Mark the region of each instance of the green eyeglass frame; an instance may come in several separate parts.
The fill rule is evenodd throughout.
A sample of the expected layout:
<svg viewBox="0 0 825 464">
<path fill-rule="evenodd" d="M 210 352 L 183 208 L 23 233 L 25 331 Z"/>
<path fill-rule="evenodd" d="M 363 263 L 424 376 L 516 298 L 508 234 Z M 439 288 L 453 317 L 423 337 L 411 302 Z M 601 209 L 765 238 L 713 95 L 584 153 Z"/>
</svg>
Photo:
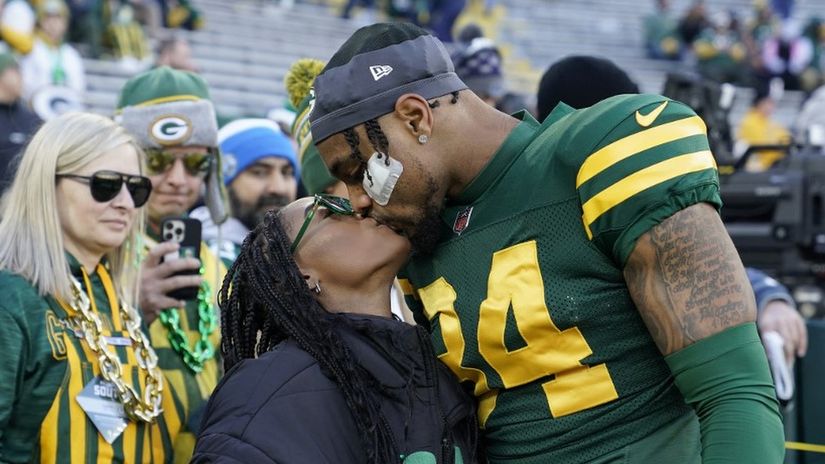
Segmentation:
<svg viewBox="0 0 825 464">
<path fill-rule="evenodd" d="M 290 250 L 293 254 L 308 228 L 318 208 L 322 206 L 328 209 L 332 214 L 350 216 L 354 215 L 355 213 L 349 200 L 345 198 L 331 195 L 321 194 L 315 194 L 312 206 L 303 223 L 291 246 Z"/>
</svg>

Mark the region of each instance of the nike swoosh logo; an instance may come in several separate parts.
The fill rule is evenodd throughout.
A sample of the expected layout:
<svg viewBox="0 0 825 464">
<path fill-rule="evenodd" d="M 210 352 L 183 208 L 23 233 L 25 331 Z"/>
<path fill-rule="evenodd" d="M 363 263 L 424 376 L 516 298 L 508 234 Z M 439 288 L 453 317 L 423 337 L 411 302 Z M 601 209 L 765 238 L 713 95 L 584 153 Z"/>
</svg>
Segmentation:
<svg viewBox="0 0 825 464">
<path fill-rule="evenodd" d="M 668 103 L 668 101 L 664 101 L 661 105 L 656 108 L 646 115 L 642 115 L 638 110 L 635 114 L 636 121 L 639 125 L 643 127 L 647 127 L 653 124 L 653 123 L 664 110 Z"/>
</svg>

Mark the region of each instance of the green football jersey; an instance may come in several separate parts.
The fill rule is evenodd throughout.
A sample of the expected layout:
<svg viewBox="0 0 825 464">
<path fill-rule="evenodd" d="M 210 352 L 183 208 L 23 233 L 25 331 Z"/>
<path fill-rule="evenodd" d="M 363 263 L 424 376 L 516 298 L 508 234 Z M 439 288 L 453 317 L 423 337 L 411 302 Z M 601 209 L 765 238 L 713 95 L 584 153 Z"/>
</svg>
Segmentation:
<svg viewBox="0 0 825 464">
<path fill-rule="evenodd" d="M 437 355 L 463 381 L 471 383 L 479 403 L 479 421 L 484 430 L 484 440 L 490 462 L 549 463 L 585 463 L 637 441 L 691 411 L 672 382 L 673 378 L 631 299 L 621 271 L 639 236 L 677 211 L 700 201 L 721 207 L 716 169 L 702 120 L 686 105 L 655 95 L 618 96 L 577 112 L 561 104 L 541 126 L 527 113 L 481 173 L 442 214 L 444 235 L 434 255 L 413 257 L 401 275 L 408 303 L 422 323 L 429 324 Z"/>
</svg>

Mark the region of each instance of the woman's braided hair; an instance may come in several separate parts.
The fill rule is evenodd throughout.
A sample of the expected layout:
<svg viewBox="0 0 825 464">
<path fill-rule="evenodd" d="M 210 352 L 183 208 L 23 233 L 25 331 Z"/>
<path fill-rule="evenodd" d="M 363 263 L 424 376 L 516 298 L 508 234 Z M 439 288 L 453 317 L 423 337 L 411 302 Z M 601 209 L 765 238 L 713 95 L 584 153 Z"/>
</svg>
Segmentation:
<svg viewBox="0 0 825 464">
<path fill-rule="evenodd" d="M 352 414 L 365 447 L 368 463 L 399 463 L 399 455 L 388 423 L 381 411 L 376 392 L 379 388 L 373 376 L 360 365 L 336 330 L 330 315 L 313 296 L 290 251 L 290 241 L 277 213 L 269 212 L 263 222 L 245 238 L 239 255 L 226 275 L 218 297 L 218 303 L 221 309 L 222 334 L 221 349 L 226 372 L 243 359 L 255 358 L 270 350 L 289 337 L 318 362 L 323 373 L 338 385 Z"/>
</svg>

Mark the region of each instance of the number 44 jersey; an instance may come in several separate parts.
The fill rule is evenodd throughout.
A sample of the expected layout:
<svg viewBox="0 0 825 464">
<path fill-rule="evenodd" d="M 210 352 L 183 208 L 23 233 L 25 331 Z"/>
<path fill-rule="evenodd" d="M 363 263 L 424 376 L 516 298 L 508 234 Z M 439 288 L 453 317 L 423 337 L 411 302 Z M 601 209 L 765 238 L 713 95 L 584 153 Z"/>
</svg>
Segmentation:
<svg viewBox="0 0 825 464">
<path fill-rule="evenodd" d="M 639 440 L 692 412 L 673 383 L 672 376 L 629 295 L 622 271 L 638 237 L 682 208 L 704 201 L 720 208 L 716 167 L 708 146 L 705 125 L 687 106 L 658 95 L 617 96 L 578 112 L 560 104 L 541 126 L 526 113 L 482 172 L 443 212 L 443 239 L 433 255 L 414 257 L 401 275 L 407 301 L 421 322 L 429 325 L 438 357 L 464 382 L 469 382 L 477 398 L 486 451 L 491 462 L 547 463 L 586 463 Z"/>
</svg>

